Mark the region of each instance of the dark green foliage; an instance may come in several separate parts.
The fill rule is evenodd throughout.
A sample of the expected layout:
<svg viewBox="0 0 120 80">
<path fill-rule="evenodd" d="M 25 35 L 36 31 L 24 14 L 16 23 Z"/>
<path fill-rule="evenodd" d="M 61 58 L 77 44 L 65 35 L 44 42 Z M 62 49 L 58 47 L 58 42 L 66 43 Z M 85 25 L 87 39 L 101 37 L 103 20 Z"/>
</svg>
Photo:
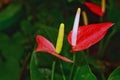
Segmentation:
<svg viewBox="0 0 120 80">
<path fill-rule="evenodd" d="M 24 10 L 21 4 L 16 4 L 12 3 L 14 4 L 9 4 L 5 9 L 1 11 L 0 16 L 0 31 L 12 26 L 19 21 L 19 20 L 22 16 Z"/>
<path fill-rule="evenodd" d="M 120 67 L 119 67 L 113 71 L 110 75 L 108 79 L 109 80 L 119 80 L 120 78 L 120 74 L 119 76 L 120 72 Z"/>
<path fill-rule="evenodd" d="M 74 80 L 81 80 L 79 79 L 84 80 L 97 80 L 97 79 L 91 71 L 89 67 L 89 65 L 84 65 L 82 66 L 77 68 L 74 78 Z"/>
<path fill-rule="evenodd" d="M 120 66 L 119 52 L 120 46 L 119 38 L 120 30 L 120 11 L 118 7 L 117 3 L 119 3 L 119 0 L 107 0 L 107 6 L 106 10 L 105 15 L 103 18 L 102 22 L 105 22 L 109 21 L 114 22 L 114 26 L 111 28 L 106 36 L 103 40 L 104 44 L 102 44 L 102 57 L 97 54 L 99 50 L 98 50 L 100 46 L 97 44 L 84 51 L 74 53 L 70 53 L 71 47 L 68 43 L 67 38 L 68 32 L 71 31 L 73 24 L 76 9 L 81 6 L 82 11 L 85 10 L 83 11 L 89 12 L 83 4 L 83 2 L 87 1 L 95 3 L 100 5 L 102 1 L 98 0 L 57 0 L 59 1 L 53 0 L 17 0 L 19 1 L 13 0 L 7 5 L 3 6 L 0 12 L 0 80 L 51 80 L 52 76 L 53 72 L 54 73 L 53 78 L 53 80 L 95 80 L 99 79 L 106 80 L 119 80 L 120 78 L 120 68 L 117 66 Z M 74 63 L 67 63 L 59 59 L 48 53 L 42 52 L 35 52 L 37 45 L 35 39 L 37 34 L 46 37 L 55 47 L 58 34 L 58 29 L 60 25 L 60 23 L 64 23 L 65 25 L 65 29 L 64 44 L 61 52 L 60 55 L 64 56 L 72 60 L 74 60 Z M 93 21 L 97 22 L 101 19 L 99 17 L 95 15 L 96 16 L 87 13 L 88 17 L 89 23 L 93 22 L 94 23 Z M 82 15 L 81 16 L 80 25 L 84 24 L 83 22 Z M 90 18 L 95 16 L 95 19 Z M 110 76 L 107 78 L 108 74 Z M 0 5 L 2 4 L 0 1 Z M 54 62 L 54 67 L 53 65 Z M 114 70 L 113 72 L 111 71 Z"/>
</svg>

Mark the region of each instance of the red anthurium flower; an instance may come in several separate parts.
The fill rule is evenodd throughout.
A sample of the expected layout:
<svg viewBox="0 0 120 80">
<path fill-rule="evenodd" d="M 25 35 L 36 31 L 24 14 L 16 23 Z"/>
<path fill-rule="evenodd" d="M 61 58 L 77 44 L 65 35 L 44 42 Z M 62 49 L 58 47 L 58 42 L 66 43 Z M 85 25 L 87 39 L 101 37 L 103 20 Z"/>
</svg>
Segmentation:
<svg viewBox="0 0 120 80">
<path fill-rule="evenodd" d="M 36 40 L 38 44 L 38 46 L 36 50 L 38 52 L 47 52 L 51 54 L 64 61 L 69 62 L 73 62 L 71 60 L 60 55 L 56 53 L 55 49 L 52 43 L 49 41 L 44 37 L 40 35 L 37 35 Z"/>
<path fill-rule="evenodd" d="M 89 2 L 84 2 L 84 4 L 87 8 L 88 6 L 88 10 L 89 8 L 92 12 L 101 17 L 104 15 L 104 10 L 103 12 L 102 7 L 96 4 Z"/>
<path fill-rule="evenodd" d="M 114 24 L 110 22 L 106 22 L 104 23 L 92 24 L 83 26 L 79 26 L 77 33 L 77 37 L 76 44 L 75 46 L 72 46 L 72 50 L 71 49 L 72 52 L 77 51 L 85 50 L 86 49 L 93 45 L 102 39 L 105 35 L 107 31 L 107 30 Z M 68 35 L 68 42 L 72 45 L 72 39 L 71 41 L 72 34 L 72 30 Z"/>
</svg>

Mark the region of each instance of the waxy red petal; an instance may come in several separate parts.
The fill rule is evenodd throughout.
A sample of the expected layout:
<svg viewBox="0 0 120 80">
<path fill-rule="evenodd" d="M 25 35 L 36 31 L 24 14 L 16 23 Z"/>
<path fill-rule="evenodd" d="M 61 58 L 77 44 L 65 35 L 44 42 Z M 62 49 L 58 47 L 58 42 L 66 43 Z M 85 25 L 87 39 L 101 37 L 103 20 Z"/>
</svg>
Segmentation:
<svg viewBox="0 0 120 80">
<path fill-rule="evenodd" d="M 64 61 L 67 62 L 73 63 L 73 61 L 65 57 L 58 54 L 54 52 L 51 52 L 53 53 L 49 53 L 51 54 Z"/>
<path fill-rule="evenodd" d="M 107 31 L 113 24 L 114 23 L 108 22 L 105 23 L 93 24 L 92 24 L 84 26 L 80 26 L 78 30 L 77 38 L 77 42 L 76 46 L 74 46 L 72 47 L 72 51 L 79 51 L 84 50 L 88 48 L 96 43 L 102 39 L 105 35 Z M 72 45 L 71 39 L 71 35 L 72 33 L 71 31 L 68 35 L 68 42 Z"/>
<path fill-rule="evenodd" d="M 38 46 L 36 50 L 37 51 L 41 51 L 51 53 L 51 52 L 55 52 L 55 49 L 52 43 L 42 36 L 41 35 L 37 35 L 36 40 L 38 44 Z"/>
<path fill-rule="evenodd" d="M 102 7 L 96 4 L 89 2 L 84 2 L 84 4 L 87 8 L 88 6 L 88 10 L 89 9 L 94 13 L 99 16 L 102 17 L 104 13 L 102 11 Z"/>
<path fill-rule="evenodd" d="M 46 52 L 51 54 L 64 61 L 69 62 L 73 62 L 73 61 L 67 58 L 60 55 L 55 52 L 55 49 L 52 43 L 42 36 L 41 35 L 37 35 L 36 40 L 38 44 L 38 46 L 36 50 L 38 52 L 42 51 L 40 52 Z"/>
</svg>

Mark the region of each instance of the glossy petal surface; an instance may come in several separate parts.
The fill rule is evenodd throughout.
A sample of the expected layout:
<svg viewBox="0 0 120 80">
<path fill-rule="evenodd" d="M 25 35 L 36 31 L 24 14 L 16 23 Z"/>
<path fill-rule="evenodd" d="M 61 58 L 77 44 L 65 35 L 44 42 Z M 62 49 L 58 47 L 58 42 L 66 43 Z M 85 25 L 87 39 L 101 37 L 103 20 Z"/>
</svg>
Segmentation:
<svg viewBox="0 0 120 80">
<path fill-rule="evenodd" d="M 54 52 L 51 52 L 53 53 L 49 53 L 55 56 L 64 61 L 67 62 L 73 63 L 73 61 L 65 57 L 58 54 Z"/>
<path fill-rule="evenodd" d="M 77 37 L 77 42 L 76 46 L 72 46 L 72 50 L 73 51 L 79 51 L 84 50 L 88 48 L 96 43 L 102 39 L 105 35 L 107 31 L 113 24 L 114 23 L 108 22 L 104 23 L 94 24 L 92 24 L 84 26 L 79 26 Z M 72 33 L 71 31 L 68 35 L 68 42 L 72 45 L 71 42 L 71 37 Z"/>
<path fill-rule="evenodd" d="M 38 46 L 36 50 L 36 51 L 49 52 L 47 53 L 55 52 L 55 49 L 52 43 L 42 36 L 41 35 L 37 35 L 36 40 L 38 44 Z"/>
<path fill-rule="evenodd" d="M 47 52 L 51 54 L 64 61 L 69 62 L 73 62 L 73 61 L 67 58 L 60 55 L 55 52 L 55 49 L 52 43 L 42 36 L 41 35 L 37 35 L 36 40 L 38 44 L 38 46 L 36 50 L 38 52 Z"/>
<path fill-rule="evenodd" d="M 102 11 L 102 7 L 96 4 L 89 2 L 84 2 L 84 4 L 87 8 L 88 6 L 89 11 L 90 10 L 97 15 L 101 17 L 102 17 L 104 13 Z"/>
</svg>

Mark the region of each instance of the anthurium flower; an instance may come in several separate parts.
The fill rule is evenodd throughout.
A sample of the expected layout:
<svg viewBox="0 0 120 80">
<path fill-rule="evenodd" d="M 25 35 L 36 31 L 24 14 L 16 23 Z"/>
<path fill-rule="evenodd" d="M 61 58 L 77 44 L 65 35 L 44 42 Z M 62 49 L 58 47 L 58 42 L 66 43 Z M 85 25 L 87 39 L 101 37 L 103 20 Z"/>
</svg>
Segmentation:
<svg viewBox="0 0 120 80">
<path fill-rule="evenodd" d="M 89 2 L 84 2 L 84 4 L 87 8 L 88 6 L 88 9 L 97 15 L 101 17 L 103 17 L 105 10 L 105 0 L 102 0 L 102 5 L 101 3 L 102 6 Z"/>
<path fill-rule="evenodd" d="M 86 49 L 93 45 L 102 39 L 105 35 L 107 31 L 113 24 L 112 22 L 105 22 L 103 23 L 91 24 L 83 26 L 79 26 L 78 30 L 77 35 L 76 45 L 74 46 L 73 47 L 71 39 L 73 32 L 72 34 L 72 30 L 68 35 L 68 41 L 72 46 L 72 51 L 71 49 L 72 52 L 77 51 L 85 50 Z"/>
<path fill-rule="evenodd" d="M 78 27 L 79 23 L 80 13 L 81 12 L 80 8 L 78 8 L 75 18 L 73 27 L 72 31 L 69 32 L 68 37 L 68 41 L 71 46 L 72 46 L 72 48 L 71 52 L 84 50 L 88 48 L 96 43 L 102 39 L 105 35 L 107 31 L 113 24 L 112 22 L 108 22 L 93 24 L 81 26 Z"/>
<path fill-rule="evenodd" d="M 40 35 L 38 35 L 36 36 L 36 40 L 38 44 L 38 46 L 36 50 L 38 52 L 46 52 L 51 54 L 52 55 L 53 55 L 58 58 L 64 61 L 69 62 L 73 62 L 73 61 L 69 59 L 58 54 L 58 52 L 59 54 L 62 48 L 63 40 L 64 35 L 63 37 L 64 33 L 62 32 L 64 29 L 64 24 L 61 24 L 60 27 L 58 38 L 58 39 L 62 39 L 61 40 L 57 40 L 57 44 L 55 45 L 57 46 L 55 50 L 55 48 L 51 42 L 44 37 Z M 59 38 L 60 37 L 62 38 Z M 59 44 L 58 45 L 58 43 L 59 43 Z"/>
</svg>

